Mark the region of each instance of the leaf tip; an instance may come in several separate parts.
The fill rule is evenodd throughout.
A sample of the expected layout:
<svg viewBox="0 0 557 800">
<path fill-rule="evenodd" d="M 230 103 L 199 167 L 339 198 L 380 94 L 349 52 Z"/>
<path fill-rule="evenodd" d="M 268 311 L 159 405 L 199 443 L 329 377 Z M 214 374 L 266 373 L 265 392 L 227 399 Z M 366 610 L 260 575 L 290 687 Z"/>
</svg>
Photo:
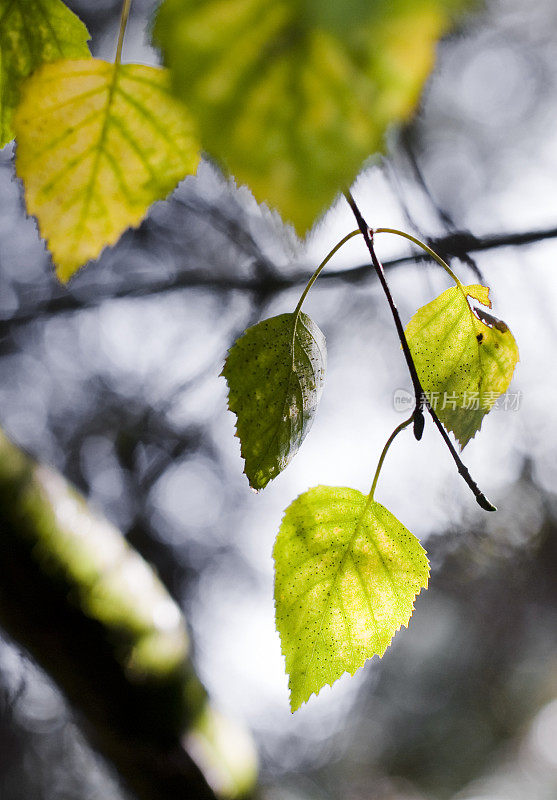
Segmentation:
<svg viewBox="0 0 557 800">
<path fill-rule="evenodd" d="M 488 308 L 492 309 L 492 302 L 489 295 L 491 290 L 490 287 L 479 284 L 475 284 L 463 287 L 467 297 L 470 297 L 476 300 Z"/>
<path fill-rule="evenodd" d="M 245 474 L 249 484 L 250 489 L 256 494 L 259 494 L 267 485 L 270 479 L 269 477 L 266 481 L 263 477 L 262 479 L 260 472 L 252 473 L 247 464 L 246 463 L 243 475 Z"/>
</svg>

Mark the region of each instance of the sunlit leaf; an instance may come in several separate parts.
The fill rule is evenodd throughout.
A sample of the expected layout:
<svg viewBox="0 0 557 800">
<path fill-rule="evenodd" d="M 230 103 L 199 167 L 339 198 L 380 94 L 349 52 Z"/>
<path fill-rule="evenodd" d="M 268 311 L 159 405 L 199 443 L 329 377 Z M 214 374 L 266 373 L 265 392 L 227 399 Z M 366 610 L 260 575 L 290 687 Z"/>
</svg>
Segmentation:
<svg viewBox="0 0 557 800">
<path fill-rule="evenodd" d="M 276 624 L 279 632 L 289 680 L 292 712 L 326 684 L 331 684 L 345 672 L 353 673 L 375 654 L 382 656 L 399 628 L 409 623 L 416 594 L 428 585 L 429 565 L 425 552 L 417 539 L 386 508 L 353 489 L 319 486 L 299 496 L 287 509 L 274 547 Z"/>
<path fill-rule="evenodd" d="M 42 64 L 64 58 L 83 58 L 89 55 L 87 43 L 89 35 L 85 25 L 59 0 L 0 0 L 0 148 L 14 137 L 12 126 L 12 116 L 19 100 L 21 81 Z"/>
<path fill-rule="evenodd" d="M 237 431 L 241 444 L 241 454 L 245 461 L 245 472 L 251 486 L 257 490 L 262 489 L 286 467 L 301 445 L 311 425 L 322 392 L 326 362 L 326 346 L 323 334 L 307 315 L 291 313 L 273 317 L 249 328 L 230 350 L 223 371 L 229 387 L 229 408 L 237 415 Z"/>
<path fill-rule="evenodd" d="M 166 70 L 138 65 L 115 65 L 96 59 L 57 62 L 45 65 L 23 85 L 21 102 L 14 119 L 18 142 L 16 161 L 18 175 L 23 179 L 28 212 L 37 217 L 41 234 L 46 240 L 61 279 L 66 280 L 87 261 L 97 257 L 105 246 L 115 243 L 125 229 L 139 224 L 154 201 L 165 198 L 184 176 L 195 171 L 199 160 L 199 151 L 191 122 L 183 106 L 168 93 Z"/>
<path fill-rule="evenodd" d="M 158 13 L 153 34 L 170 69 L 176 93 L 187 103 L 199 125 L 202 146 L 240 181 L 249 185 L 257 199 L 277 208 L 285 220 L 293 223 L 299 234 L 304 234 L 343 188 L 349 187 L 367 157 L 382 149 L 385 130 L 389 125 L 406 119 L 413 111 L 424 82 L 433 65 L 436 42 L 450 26 L 454 10 L 467 4 L 464 0 L 357 0 L 328 2 L 291 0 L 165 0 Z"/>
<path fill-rule="evenodd" d="M 471 308 L 466 295 L 491 308 L 488 288 L 479 285 L 450 288 L 417 311 L 406 328 L 406 335 L 421 383 L 440 419 L 448 430 L 453 431 L 462 449 L 481 427 L 483 418 L 491 409 L 499 396 L 506 391 L 511 381 L 519 355 L 515 339 L 506 324 L 477 307 Z"/>
</svg>

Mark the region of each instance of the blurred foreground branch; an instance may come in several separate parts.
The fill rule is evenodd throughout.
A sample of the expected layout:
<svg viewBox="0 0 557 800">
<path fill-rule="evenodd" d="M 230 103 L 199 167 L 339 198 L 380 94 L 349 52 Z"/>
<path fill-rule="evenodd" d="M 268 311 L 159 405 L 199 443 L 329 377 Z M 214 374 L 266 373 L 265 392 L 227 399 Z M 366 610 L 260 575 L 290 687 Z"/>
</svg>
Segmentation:
<svg viewBox="0 0 557 800">
<path fill-rule="evenodd" d="M 215 800 L 215 793 L 228 797 L 248 796 L 255 780 L 255 761 L 248 735 L 222 718 L 208 705 L 206 693 L 194 671 L 189 655 L 189 643 L 183 616 L 149 565 L 127 544 L 120 532 L 104 519 L 93 515 L 81 496 L 56 472 L 36 463 L 8 441 L 0 431 L 0 623 L 13 638 L 26 648 L 55 680 L 85 720 L 85 731 L 94 746 L 112 762 L 126 783 L 140 800 Z"/>
</svg>

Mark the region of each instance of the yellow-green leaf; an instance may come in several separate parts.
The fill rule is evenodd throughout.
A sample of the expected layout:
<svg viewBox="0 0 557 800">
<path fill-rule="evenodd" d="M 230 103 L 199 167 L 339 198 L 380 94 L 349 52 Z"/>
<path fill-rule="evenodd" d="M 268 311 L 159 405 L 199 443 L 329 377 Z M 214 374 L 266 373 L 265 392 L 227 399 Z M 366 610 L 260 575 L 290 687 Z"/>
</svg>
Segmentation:
<svg viewBox="0 0 557 800">
<path fill-rule="evenodd" d="M 375 654 L 382 656 L 399 628 L 409 623 L 416 594 L 428 585 L 429 565 L 425 552 L 417 539 L 386 508 L 353 489 L 319 486 L 299 496 L 287 509 L 274 547 L 276 624 L 288 673 L 292 712 L 326 684 L 332 684 L 345 672 L 353 673 Z"/>
<path fill-rule="evenodd" d="M 16 168 L 24 183 L 28 213 L 37 217 L 41 234 L 46 240 L 61 280 L 67 280 L 80 266 L 97 257 L 105 246 L 115 243 L 125 229 L 139 224 L 154 201 L 165 198 L 182 178 L 197 170 L 199 151 L 191 121 L 184 106 L 168 93 L 166 70 L 140 65 L 115 65 L 97 59 L 60 61 L 44 66 L 30 77 L 22 87 L 22 98 L 14 120 L 17 136 Z"/>
<path fill-rule="evenodd" d="M 490 308 L 489 288 L 478 285 L 451 288 L 417 311 L 406 328 L 406 336 L 422 386 L 437 414 L 447 429 L 453 431 L 462 449 L 480 428 L 484 417 L 491 409 L 499 396 L 505 392 L 510 384 L 519 355 L 514 337 L 506 324 L 479 308 L 471 309 L 467 296 Z"/>
<path fill-rule="evenodd" d="M 44 63 L 64 58 L 83 58 L 89 55 L 87 43 L 90 37 L 85 25 L 59 0 L 0 0 L 0 148 L 14 137 L 12 126 L 12 116 L 19 100 L 21 81 Z"/>
<path fill-rule="evenodd" d="M 162 50 L 177 95 L 187 103 L 199 126 L 202 146 L 240 181 L 248 184 L 257 199 L 277 208 L 285 220 L 293 223 L 299 234 L 304 234 L 340 191 L 350 185 L 367 157 L 382 149 L 384 133 L 389 125 L 406 119 L 415 107 L 421 88 L 433 65 L 436 42 L 449 29 L 455 9 L 467 5 L 466 0 L 329 0 L 164 0 L 153 28 L 155 40 Z"/>
</svg>

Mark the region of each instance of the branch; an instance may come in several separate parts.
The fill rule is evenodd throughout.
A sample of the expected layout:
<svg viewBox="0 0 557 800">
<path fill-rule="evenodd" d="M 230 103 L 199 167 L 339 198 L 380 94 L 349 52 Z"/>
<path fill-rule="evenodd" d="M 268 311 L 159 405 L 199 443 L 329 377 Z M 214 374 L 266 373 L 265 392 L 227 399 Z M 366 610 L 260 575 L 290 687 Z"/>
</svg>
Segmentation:
<svg viewBox="0 0 557 800">
<path fill-rule="evenodd" d="M 510 246 L 520 246 L 534 243 L 548 239 L 557 238 L 557 227 L 533 231 L 505 234 L 493 234 L 477 237 L 471 233 L 458 231 L 429 241 L 431 247 L 454 257 L 464 258 L 473 252 L 480 252 Z"/>
<path fill-rule="evenodd" d="M 103 286 L 90 296 L 77 296 L 67 289 L 62 294 L 40 302 L 28 308 L 21 308 L 8 319 L 0 320 L 0 336 L 5 335 L 18 326 L 27 324 L 37 319 L 99 307 L 108 300 L 145 297 L 174 292 L 190 288 L 203 287 L 223 292 L 239 291 L 252 292 L 270 296 L 306 284 L 311 274 L 305 270 L 283 275 L 273 273 L 246 278 L 236 278 L 232 276 L 215 276 L 203 271 L 184 271 L 170 278 L 154 280 L 144 285 L 124 285 L 116 288 Z M 528 245 L 557 237 L 557 227 L 542 230 L 505 234 L 496 234 L 477 237 L 467 232 L 455 232 L 446 236 L 427 240 L 428 245 L 446 258 L 457 257 L 465 260 L 470 253 L 486 251 L 506 247 Z M 346 269 L 325 271 L 320 277 L 320 284 L 339 281 L 359 283 L 370 279 L 373 274 L 369 269 L 369 263 Z M 424 255 L 417 253 L 386 260 L 382 265 L 386 271 L 401 265 L 424 260 Z"/>
<path fill-rule="evenodd" d="M 423 400 L 423 392 L 417 372 L 412 358 L 399 313 L 386 280 L 383 268 L 375 253 L 371 231 L 349 191 L 344 193 L 348 203 L 351 208 L 370 254 L 374 269 L 389 303 L 397 331 L 402 347 L 415 392 L 415 407 L 413 417 L 414 422 L 413 426 L 415 438 L 419 441 L 423 433 L 424 421 L 422 408 Z"/>
<path fill-rule="evenodd" d="M 421 384 L 406 338 L 399 314 L 385 278 L 382 266 L 378 259 L 374 248 L 371 230 L 364 219 L 350 192 L 345 192 L 345 197 L 353 212 L 369 251 L 375 271 L 380 281 L 390 306 L 408 366 L 416 394 L 416 406 L 413 414 L 415 438 L 419 440 L 423 432 L 424 423 L 422 405 L 425 405 L 448 448 L 457 466 L 458 471 L 473 493 L 478 504 L 486 511 L 496 511 L 495 507 L 490 503 L 473 480 L 468 470 L 460 458 L 441 422 L 429 402 Z"/>
<path fill-rule="evenodd" d="M 440 206 L 433 195 L 420 165 L 413 146 L 410 127 L 406 127 L 401 134 L 402 152 L 406 155 L 416 184 L 422 191 L 426 199 L 446 231 L 452 233 L 456 232 L 457 228 L 453 219 L 446 209 Z M 484 284 L 485 280 L 476 262 L 468 252 L 460 258 L 473 272 L 480 284 Z M 398 182 L 396 170 L 396 159 L 387 162 L 391 168 L 391 173 Z M 405 213 L 412 227 L 416 228 L 409 211 L 406 206 Z M 402 201 L 403 194 L 402 189 L 399 185 L 399 193 Z M 445 251 L 444 256 L 449 255 Z"/>
<path fill-rule="evenodd" d="M 196 759 L 202 751 L 207 772 L 227 796 L 240 797 L 249 793 L 255 770 L 249 749 L 238 748 L 239 735 L 233 742 L 222 729 L 191 663 L 184 618 L 150 567 L 111 524 L 92 514 L 83 499 L 59 474 L 34 462 L 0 433 L 0 623 L 10 636 L 20 643 L 53 678 L 85 721 L 85 732 L 94 746 L 107 757 L 139 800 L 215 800 L 215 795 L 184 742 L 193 743 Z"/>
</svg>

